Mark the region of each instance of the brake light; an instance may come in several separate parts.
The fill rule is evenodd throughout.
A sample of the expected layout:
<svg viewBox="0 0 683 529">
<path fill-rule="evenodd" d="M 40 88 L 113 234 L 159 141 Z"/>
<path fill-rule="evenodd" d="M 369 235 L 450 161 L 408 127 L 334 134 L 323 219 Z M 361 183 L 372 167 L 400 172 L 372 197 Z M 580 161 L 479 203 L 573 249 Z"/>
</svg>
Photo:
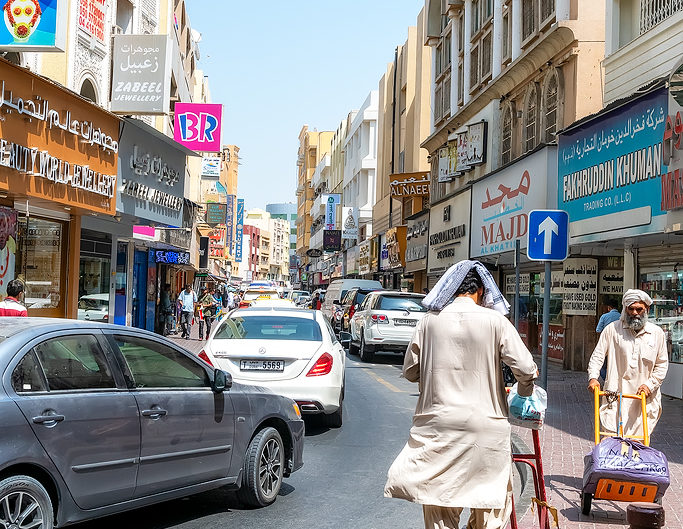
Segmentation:
<svg viewBox="0 0 683 529">
<path fill-rule="evenodd" d="M 245 308 L 249 307 L 249 302 L 243 301 L 241 301 L 238 308 Z"/>
<path fill-rule="evenodd" d="M 214 367 L 207 354 L 205 351 L 206 350 L 201 350 L 201 351 L 198 355 L 199 358 L 212 367 Z"/>
<path fill-rule="evenodd" d="M 317 376 L 329 374 L 332 368 L 333 362 L 333 358 L 329 353 L 325 352 L 320 357 L 314 365 L 309 371 L 306 376 Z"/>
<path fill-rule="evenodd" d="M 373 323 L 384 324 L 389 324 L 389 317 L 383 314 L 371 314 L 371 319 Z"/>
</svg>

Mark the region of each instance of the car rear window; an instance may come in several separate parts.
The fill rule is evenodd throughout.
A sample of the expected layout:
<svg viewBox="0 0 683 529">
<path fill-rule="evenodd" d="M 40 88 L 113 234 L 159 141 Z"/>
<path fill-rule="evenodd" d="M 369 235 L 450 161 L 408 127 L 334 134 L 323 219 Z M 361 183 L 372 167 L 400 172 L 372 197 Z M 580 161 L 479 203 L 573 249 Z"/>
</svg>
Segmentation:
<svg viewBox="0 0 683 529">
<path fill-rule="evenodd" d="M 359 291 L 360 292 L 357 292 L 355 304 L 361 304 L 364 300 L 367 297 L 368 293 L 364 293 Z"/>
<path fill-rule="evenodd" d="M 417 296 L 413 297 L 407 296 L 381 296 L 378 309 L 383 310 L 406 310 L 412 312 L 426 312 L 427 308 L 421 305 L 422 297 Z"/>
<path fill-rule="evenodd" d="M 214 339 L 270 340 L 290 340 L 313 341 L 322 341 L 322 335 L 318 323 L 311 319 L 291 317 L 285 317 L 279 316 L 249 316 L 228 318 L 223 322 L 215 334 Z"/>
</svg>

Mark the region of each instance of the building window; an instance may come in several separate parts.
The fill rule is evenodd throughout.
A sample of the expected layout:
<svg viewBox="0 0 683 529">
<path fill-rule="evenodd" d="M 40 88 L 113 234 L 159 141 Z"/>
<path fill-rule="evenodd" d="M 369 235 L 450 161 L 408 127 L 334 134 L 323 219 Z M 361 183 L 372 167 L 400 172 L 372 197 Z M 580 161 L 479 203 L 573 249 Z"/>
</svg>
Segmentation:
<svg viewBox="0 0 683 529">
<path fill-rule="evenodd" d="M 478 85 L 479 77 L 479 44 L 473 46 L 471 50 L 470 65 L 470 91 L 474 91 Z"/>
<path fill-rule="evenodd" d="M 472 9 L 471 14 L 472 20 L 471 31 L 473 36 L 478 32 L 481 26 L 480 10 L 480 6 L 481 0 L 472 0 Z"/>
<path fill-rule="evenodd" d="M 539 0 L 522 0 L 522 40 L 524 41 L 531 37 L 536 32 L 536 5 Z"/>
<path fill-rule="evenodd" d="M 544 104 L 544 114 L 545 122 L 544 126 L 545 130 L 545 141 L 549 142 L 553 140 L 557 131 L 559 94 L 559 85 L 557 72 L 552 72 L 547 81 L 543 96 Z"/>
<path fill-rule="evenodd" d="M 82 84 L 79 92 L 80 95 L 96 104 L 98 100 L 97 96 L 97 92 L 93 83 L 89 79 L 85 79 Z"/>
<path fill-rule="evenodd" d="M 462 105 L 463 101 L 464 81 L 464 77 L 463 73 L 464 67 L 462 58 L 460 60 L 458 66 L 457 78 L 458 86 L 458 105 Z"/>
<path fill-rule="evenodd" d="M 510 19 L 510 13 L 508 9 L 503 15 L 502 20 L 502 59 L 506 60 L 511 58 L 511 42 Z"/>
<path fill-rule="evenodd" d="M 555 11 L 555 0 L 540 0 L 540 20 L 542 25 L 547 21 L 554 15 Z"/>
<path fill-rule="evenodd" d="M 482 81 L 491 75 L 491 67 L 492 45 L 492 31 L 489 31 L 484 37 L 481 44 L 481 75 Z"/>
<path fill-rule="evenodd" d="M 512 126 L 513 122 L 512 117 L 512 107 L 510 104 L 506 104 L 503 109 L 501 148 L 501 164 L 504 165 L 508 163 L 512 160 Z"/>
<path fill-rule="evenodd" d="M 536 147 L 537 141 L 537 127 L 538 115 L 537 92 L 535 84 L 528 90 L 525 103 L 524 118 L 524 153 L 532 150 Z"/>
<path fill-rule="evenodd" d="M 435 72 L 434 111 L 434 121 L 435 125 L 450 116 L 450 77 L 452 57 L 451 43 L 452 35 L 451 28 L 448 17 L 444 16 L 442 19 L 440 39 L 435 49 Z"/>
</svg>

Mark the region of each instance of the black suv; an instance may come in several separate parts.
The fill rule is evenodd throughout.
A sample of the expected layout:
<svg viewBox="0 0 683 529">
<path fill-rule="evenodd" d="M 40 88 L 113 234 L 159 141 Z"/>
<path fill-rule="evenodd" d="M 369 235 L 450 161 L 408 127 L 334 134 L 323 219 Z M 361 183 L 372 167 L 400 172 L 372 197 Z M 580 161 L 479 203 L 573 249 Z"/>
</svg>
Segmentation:
<svg viewBox="0 0 683 529">
<path fill-rule="evenodd" d="M 346 332 L 350 332 L 350 322 L 356 309 L 364 300 L 369 293 L 381 289 L 366 289 L 358 287 L 354 287 L 349 290 L 341 301 L 341 302 L 336 311 L 340 314 L 340 318 L 335 318 L 334 324 L 334 328 L 337 333 L 342 331 Z"/>
</svg>

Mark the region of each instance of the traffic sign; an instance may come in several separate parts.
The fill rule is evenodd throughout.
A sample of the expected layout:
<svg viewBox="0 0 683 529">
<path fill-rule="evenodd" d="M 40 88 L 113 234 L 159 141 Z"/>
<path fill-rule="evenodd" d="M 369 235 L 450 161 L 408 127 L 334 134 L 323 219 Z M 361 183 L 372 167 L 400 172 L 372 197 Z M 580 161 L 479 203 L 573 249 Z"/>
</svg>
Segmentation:
<svg viewBox="0 0 683 529">
<path fill-rule="evenodd" d="M 529 214 L 527 250 L 527 255 L 530 260 L 541 261 L 563 261 L 568 257 L 569 249 L 569 220 L 567 211 L 555 210 L 532 210 Z"/>
</svg>

